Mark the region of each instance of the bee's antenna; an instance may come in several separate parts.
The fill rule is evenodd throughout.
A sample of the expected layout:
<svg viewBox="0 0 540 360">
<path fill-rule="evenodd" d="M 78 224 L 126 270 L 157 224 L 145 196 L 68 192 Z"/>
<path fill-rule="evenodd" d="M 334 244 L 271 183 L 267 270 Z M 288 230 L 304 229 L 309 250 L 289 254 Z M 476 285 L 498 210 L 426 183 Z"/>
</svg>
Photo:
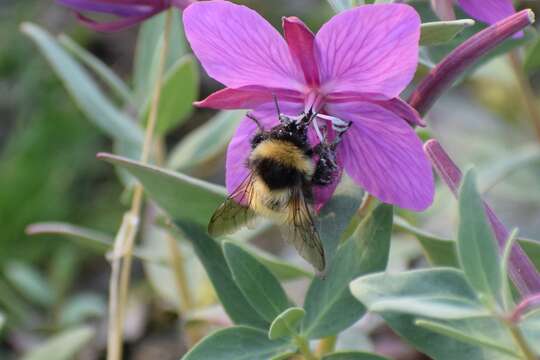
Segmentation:
<svg viewBox="0 0 540 360">
<path fill-rule="evenodd" d="M 277 112 L 278 118 L 282 117 L 281 116 L 281 113 L 280 108 L 278 102 L 277 96 L 273 92 L 272 97 L 273 97 Z"/>
<path fill-rule="evenodd" d="M 257 126 L 260 131 L 264 131 L 264 130 L 260 122 L 259 121 L 252 113 L 248 112 L 246 115 L 246 117 L 247 117 L 255 122 Z"/>
</svg>

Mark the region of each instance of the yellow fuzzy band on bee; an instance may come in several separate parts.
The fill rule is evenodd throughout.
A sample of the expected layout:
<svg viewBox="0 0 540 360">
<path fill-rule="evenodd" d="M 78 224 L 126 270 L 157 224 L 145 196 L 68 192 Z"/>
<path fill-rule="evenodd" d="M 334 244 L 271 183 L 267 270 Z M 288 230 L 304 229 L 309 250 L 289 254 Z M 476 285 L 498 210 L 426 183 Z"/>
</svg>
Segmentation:
<svg viewBox="0 0 540 360">
<path fill-rule="evenodd" d="M 303 153 L 302 150 L 293 144 L 287 141 L 275 140 L 265 140 L 255 148 L 250 156 L 253 158 L 270 158 L 287 166 L 297 169 L 310 177 L 314 172 L 314 165 L 310 158 Z"/>
</svg>

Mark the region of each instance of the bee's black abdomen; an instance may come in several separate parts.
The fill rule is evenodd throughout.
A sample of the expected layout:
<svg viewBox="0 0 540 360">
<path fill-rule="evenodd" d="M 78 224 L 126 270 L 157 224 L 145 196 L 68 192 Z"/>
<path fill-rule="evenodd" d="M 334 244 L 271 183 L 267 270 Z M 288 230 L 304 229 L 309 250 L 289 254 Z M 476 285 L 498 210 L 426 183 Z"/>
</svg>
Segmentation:
<svg viewBox="0 0 540 360">
<path fill-rule="evenodd" d="M 260 177 L 263 182 L 267 185 L 270 190 L 275 190 L 289 188 L 301 185 L 304 179 L 304 175 L 297 169 L 286 165 L 274 159 L 269 158 L 255 159 L 251 165 L 254 170 Z"/>
</svg>

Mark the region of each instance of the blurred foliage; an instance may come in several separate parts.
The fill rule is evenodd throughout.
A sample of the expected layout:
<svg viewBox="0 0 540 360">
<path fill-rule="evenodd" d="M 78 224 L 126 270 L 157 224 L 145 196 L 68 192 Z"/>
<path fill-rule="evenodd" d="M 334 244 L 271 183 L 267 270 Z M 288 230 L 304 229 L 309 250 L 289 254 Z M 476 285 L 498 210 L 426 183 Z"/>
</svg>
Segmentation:
<svg viewBox="0 0 540 360">
<path fill-rule="evenodd" d="M 124 129 L 140 130 L 136 121 L 145 122 L 154 79 L 164 19 L 162 15 L 142 24 L 137 41 L 132 32 L 103 36 L 76 27 L 74 41 L 65 36 L 54 37 L 61 30 L 73 35 L 65 21 L 68 12 L 36 0 L 0 3 L 0 54 L 0 276 L 0 358 L 12 359 L 24 352 L 27 359 L 71 358 L 83 347 L 100 355 L 105 347 L 102 336 L 106 321 L 106 283 L 109 272 L 105 260 L 122 213 L 121 192 L 127 200 L 132 176 L 139 179 L 154 202 L 147 206 L 140 241 L 134 251 L 137 262 L 135 283 L 127 311 L 129 355 L 146 353 L 145 342 L 157 343 L 169 359 L 185 352 L 177 339 L 181 336 L 191 350 L 185 359 L 207 359 L 222 356 L 224 347 L 232 360 L 241 356 L 286 358 L 311 340 L 329 340 L 349 326 L 354 342 L 339 341 L 335 350 L 371 351 L 379 342 L 376 331 L 391 332 L 376 318 L 353 324 L 369 310 L 380 313 L 388 325 L 418 349 L 440 359 L 474 354 L 487 359 L 495 353 L 515 354 L 516 350 L 502 335 L 507 328 L 492 319 L 469 319 L 489 314 L 491 305 L 512 297 L 500 281 L 505 271 L 490 237 L 477 210 L 466 217 L 474 221 L 455 239 L 455 224 L 465 212 L 442 186 L 438 186 L 436 204 L 425 214 L 414 214 L 375 203 L 355 217 L 364 192 L 344 180 L 316 222 L 331 265 L 325 279 L 315 278 L 275 240 L 266 221 L 259 224 L 256 231 L 238 233 L 224 241 L 210 238 L 201 227 L 227 193 L 214 179 L 222 177 L 224 150 L 243 111 L 221 112 L 215 115 L 191 108 L 191 101 L 214 90 L 218 85 L 198 69 L 185 44 L 179 16 L 175 14 L 173 39 L 157 128 L 172 151 L 154 156 L 164 169 L 137 163 L 139 145 L 123 141 Z M 478 190 L 485 193 L 506 223 L 520 226 L 522 235 L 536 237 L 540 230 L 539 149 L 528 132 L 517 84 L 504 56 L 494 59 L 493 53 L 435 105 L 421 139 L 439 138 L 461 165 L 471 162 L 478 166 Z M 262 13 L 278 29 L 283 15 L 298 15 L 315 31 L 333 14 L 363 0 L 244 1 L 240 1 Z M 421 74 L 464 40 L 485 26 L 462 21 L 424 26 Z M 17 30 L 21 21 L 35 21 L 53 36 L 36 27 L 65 65 L 80 61 L 84 66 L 57 66 L 54 73 L 34 44 Z M 540 45 L 536 31 L 528 30 L 526 39 L 506 41 L 497 54 L 525 44 L 525 69 L 533 80 L 539 74 Z M 368 352 L 344 352 L 326 356 L 322 359 L 383 359 Z M 81 79 L 92 83 L 93 94 L 104 98 L 109 111 L 102 111 L 84 86 L 69 87 Z M 474 181 L 469 179 L 465 208 L 480 207 Z M 535 240 L 518 239 L 539 266 L 540 245 Z M 180 281 L 170 265 L 173 249 L 179 252 L 180 267 L 190 276 Z M 111 166 L 95 159 L 97 151 L 109 151 L 126 157 L 101 156 L 118 167 L 119 179 Z M 436 20 L 426 2 L 416 1 L 424 21 Z M 522 324 L 531 338 L 537 337 L 538 321 L 533 318 Z M 47 222 L 33 227 L 34 232 L 55 234 L 28 238 L 23 229 L 34 222 Z M 454 267 L 452 269 L 403 271 L 429 264 Z M 400 271 L 397 275 L 367 274 L 387 269 Z M 187 321 L 181 331 L 175 322 L 180 315 Z M 169 335 L 172 340 L 171 350 L 160 342 Z M 491 299 L 487 304 L 476 296 L 473 289 Z M 84 111 L 78 110 L 69 94 L 79 93 L 75 98 Z M 486 285 L 474 274 L 483 274 L 490 280 Z M 125 127 L 107 128 L 118 119 Z M 400 343 L 415 359 L 419 354 Z M 65 241 L 65 235 L 78 238 L 76 243 Z M 270 254 L 269 249 L 282 251 L 285 256 Z M 162 357 L 140 354 L 143 359 Z M 118 77 L 106 65 L 112 65 Z"/>
<path fill-rule="evenodd" d="M 56 77 L 42 58 L 35 56 L 35 48 L 18 32 L 19 22 L 43 10 L 43 5 L 33 1 L 3 3 L 0 8 L 2 19 L 0 43 L 7 45 L 0 48 L 0 112 L 2 119 L 0 126 L 0 189 L 0 227 L 2 231 L 0 238 L 0 263 L 9 258 L 38 259 L 50 254 L 58 246 L 65 243 L 44 237 L 33 238 L 25 236 L 24 229 L 30 223 L 42 220 L 65 220 L 113 230 L 117 221 L 119 212 L 118 204 L 110 201 L 111 195 L 120 192 L 118 187 L 111 179 L 111 169 L 96 161 L 94 154 L 105 145 L 101 136 L 85 121 L 79 121 L 82 115 L 77 110 Z"/>
</svg>

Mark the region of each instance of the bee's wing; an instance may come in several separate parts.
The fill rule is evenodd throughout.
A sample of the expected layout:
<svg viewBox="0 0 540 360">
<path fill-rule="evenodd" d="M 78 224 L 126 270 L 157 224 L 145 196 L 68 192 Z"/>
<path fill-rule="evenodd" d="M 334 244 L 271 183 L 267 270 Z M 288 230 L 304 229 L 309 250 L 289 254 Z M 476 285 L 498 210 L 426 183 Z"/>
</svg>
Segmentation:
<svg viewBox="0 0 540 360">
<path fill-rule="evenodd" d="M 290 206 L 292 214 L 292 219 L 280 226 L 281 232 L 285 239 L 293 244 L 301 256 L 316 268 L 320 274 L 324 273 L 325 265 L 325 260 L 324 249 L 317 230 L 313 220 L 312 211 L 311 207 L 307 204 L 306 200 L 300 188 L 293 190 L 289 206 Z"/>
<path fill-rule="evenodd" d="M 226 201 L 217 208 L 209 222 L 208 227 L 208 233 L 212 236 L 219 236 L 233 233 L 243 226 L 251 227 L 256 217 L 255 212 L 250 208 L 249 203 L 253 189 L 253 183 L 254 179 L 251 173 L 246 178 L 226 200 Z M 244 198 L 248 202 L 247 207 L 238 203 L 243 202 Z M 234 199 L 238 198 L 238 202 Z"/>
</svg>

